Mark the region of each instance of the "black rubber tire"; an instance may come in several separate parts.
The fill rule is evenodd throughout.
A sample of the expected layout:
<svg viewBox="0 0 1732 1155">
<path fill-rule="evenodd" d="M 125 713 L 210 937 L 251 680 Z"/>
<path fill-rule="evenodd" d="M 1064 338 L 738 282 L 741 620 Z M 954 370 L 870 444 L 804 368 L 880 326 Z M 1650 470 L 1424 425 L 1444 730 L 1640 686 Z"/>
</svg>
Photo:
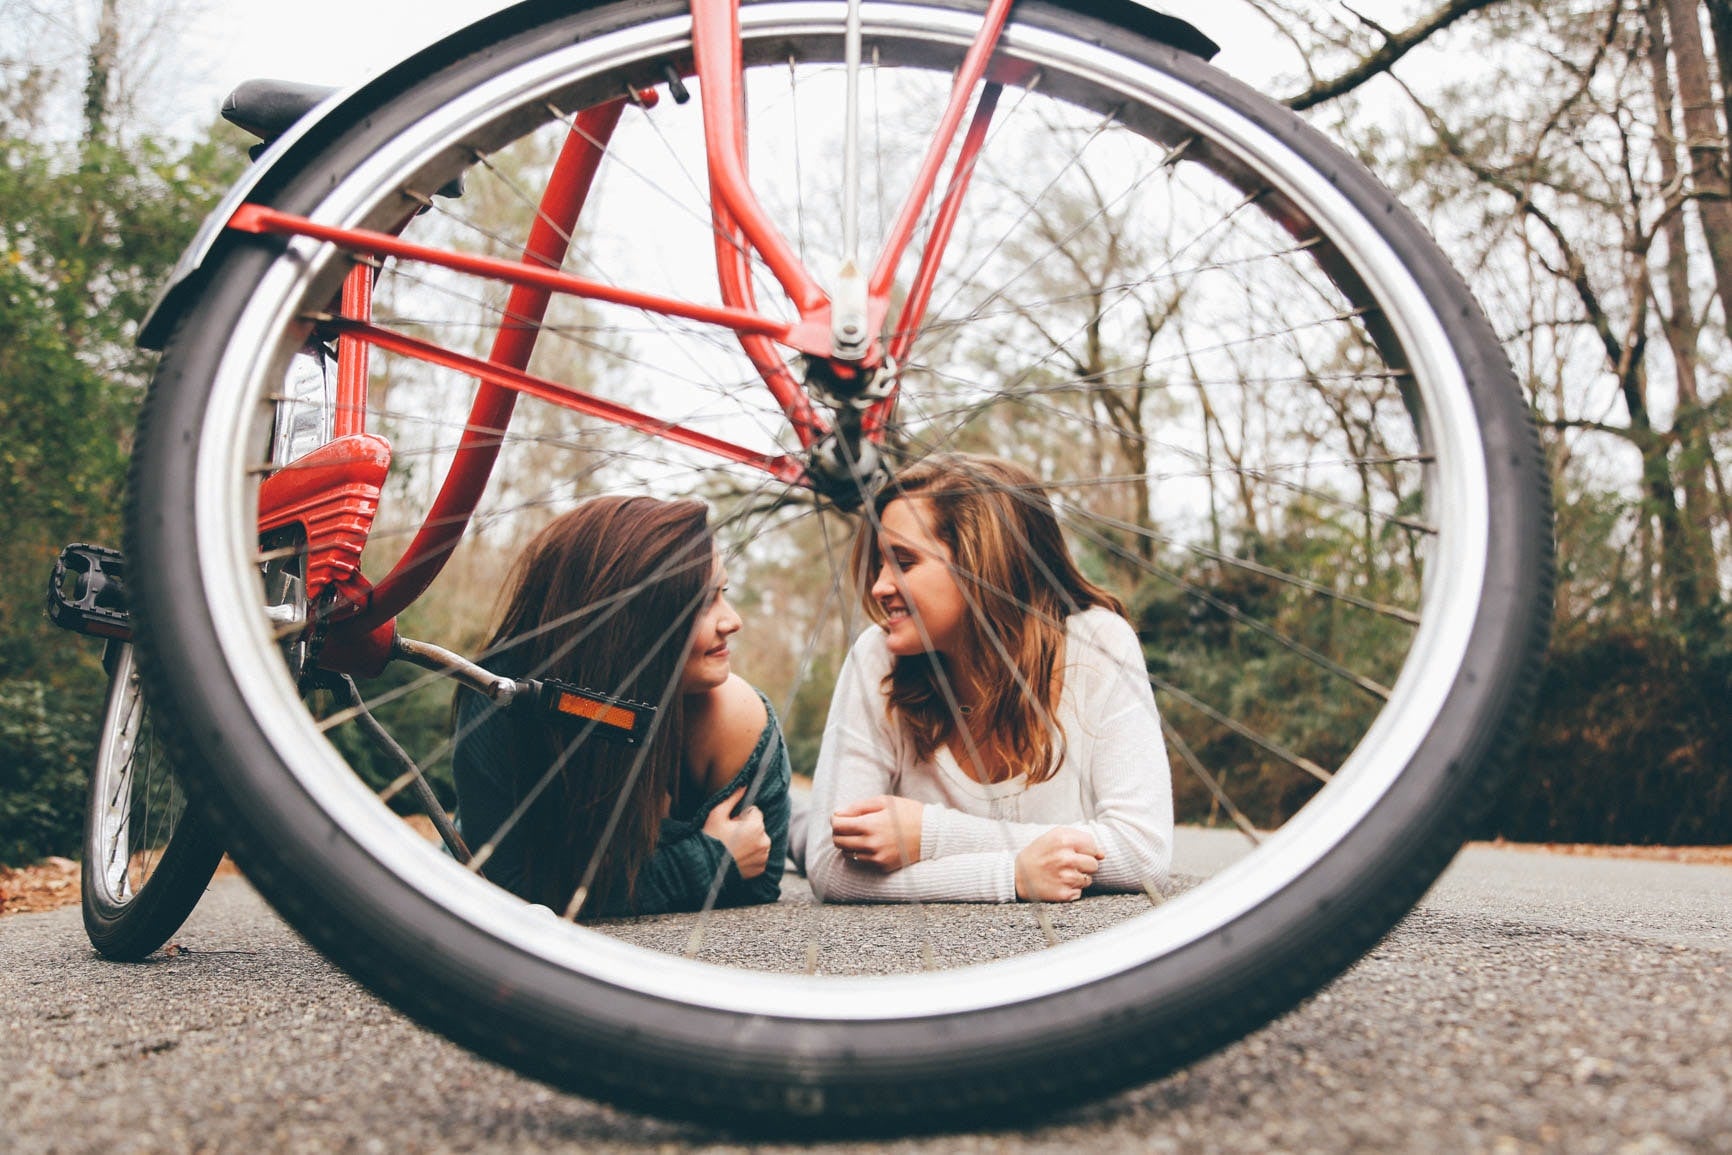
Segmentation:
<svg viewBox="0 0 1732 1155">
<path fill-rule="evenodd" d="M 138 889 L 118 901 L 101 879 L 101 864 L 108 851 L 102 831 L 115 776 L 103 766 L 116 730 L 136 689 L 128 686 L 134 667 L 129 645 L 113 644 L 114 649 L 109 687 L 87 801 L 81 890 L 84 927 L 96 951 L 114 961 L 137 961 L 157 951 L 178 931 L 202 897 L 224 854 L 220 843 L 190 806 L 178 814 L 151 872 Z M 136 722 L 137 734 L 149 733 L 149 721 L 142 715 Z M 133 705 L 148 715 L 151 707 L 140 698 Z M 175 791 L 173 783 L 164 782 L 160 789 Z"/>
<path fill-rule="evenodd" d="M 1500 782 L 1498 760 L 1517 745 L 1550 621 L 1551 539 L 1545 467 L 1528 411 L 1489 324 L 1426 234 L 1366 171 L 1292 114 L 1192 57 L 1090 18 L 1029 2 L 1016 18 L 1112 47 L 1211 96 L 1281 141 L 1351 200 L 1419 283 L 1459 353 L 1484 452 L 1491 549 L 1463 663 L 1418 753 L 1371 811 L 1281 891 L 1241 916 L 1143 966 L 1027 1003 L 958 1013 L 937 1021 L 911 1018 L 858 1022 L 740 1016 L 601 983 L 485 934 L 392 873 L 299 783 L 253 715 L 246 689 L 230 673 L 202 591 L 202 541 L 195 516 L 198 454 L 225 339 L 281 246 L 252 242 L 226 244 L 203 297 L 171 343 L 146 403 L 147 421 L 134 456 L 135 507 L 127 528 L 138 639 L 190 784 L 219 817 L 230 850 L 262 893 L 321 951 L 414 1018 L 487 1056 L 557 1085 L 638 1109 L 745 1127 L 847 1132 L 1005 1122 L 1140 1083 L 1189 1062 L 1282 1014 L 1362 956 L 1411 908 L 1452 856 Z M 369 139 L 511 62 L 640 18 L 649 6 L 623 5 L 559 13 L 454 62 L 389 107 L 363 110 L 328 150 L 333 169 L 367 150 Z M 315 198 L 323 176 L 286 187 L 279 202 L 293 212 Z"/>
</svg>

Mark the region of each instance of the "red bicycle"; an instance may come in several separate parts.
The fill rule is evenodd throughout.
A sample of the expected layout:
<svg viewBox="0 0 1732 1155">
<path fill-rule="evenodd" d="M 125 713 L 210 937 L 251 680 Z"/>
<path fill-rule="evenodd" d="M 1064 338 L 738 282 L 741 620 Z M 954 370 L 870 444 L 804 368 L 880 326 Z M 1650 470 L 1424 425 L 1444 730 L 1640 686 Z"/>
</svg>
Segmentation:
<svg viewBox="0 0 1732 1155">
<path fill-rule="evenodd" d="M 1548 618 L 1550 527 L 1537 440 L 1494 333 L 1426 234 L 1363 169 L 1288 112 L 1209 68 L 1204 36 L 1126 0 L 523 4 L 505 10 L 298 119 L 206 225 L 143 334 L 165 352 L 142 417 L 128 506 L 128 602 L 148 688 L 187 783 L 257 887 L 320 949 L 411 1014 L 479 1051 L 561 1085 L 665 1113 L 909 1125 L 1040 1109 L 1148 1079 L 1268 1021 L 1353 961 L 1398 919 L 1444 866 L 1491 790 L 1533 680 Z M 844 547 L 864 497 L 903 464 L 951 447 L 996 453 L 1028 464 L 1051 490 L 1082 565 L 1134 605 L 1183 785 L 1236 841 L 1223 855 L 1180 852 L 1181 886 L 1112 905 L 1112 926 L 1081 938 L 1036 910 L 1032 952 L 959 969 L 865 977 L 866 952 L 802 941 L 768 974 L 631 946 L 514 901 L 396 819 L 382 798 L 419 787 L 450 743 L 353 741 L 349 723 L 389 730 L 420 697 L 447 704 L 453 680 L 510 696 L 474 653 L 500 567 L 545 516 L 590 493 L 632 490 L 708 500 L 757 629 L 749 657 L 797 729 L 821 702 L 855 624 Z"/>
</svg>

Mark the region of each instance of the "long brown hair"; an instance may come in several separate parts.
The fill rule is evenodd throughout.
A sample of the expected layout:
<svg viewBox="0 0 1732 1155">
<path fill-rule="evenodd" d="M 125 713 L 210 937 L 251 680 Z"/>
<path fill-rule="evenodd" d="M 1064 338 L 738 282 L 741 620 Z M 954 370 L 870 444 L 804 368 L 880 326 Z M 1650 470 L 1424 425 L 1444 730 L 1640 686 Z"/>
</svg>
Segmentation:
<svg viewBox="0 0 1732 1155">
<path fill-rule="evenodd" d="M 683 698 L 675 686 L 685 666 L 691 630 L 712 581 L 714 546 L 703 502 L 612 496 L 591 499 L 543 528 L 514 564 L 507 607 L 487 650 L 510 655 L 502 662 L 520 676 L 558 679 L 604 693 L 661 706 L 644 750 L 582 734 L 582 725 L 552 720 L 524 726 L 525 756 L 512 770 L 520 799 L 527 796 L 557 764 L 556 776 L 522 818 L 526 897 L 562 912 L 572 902 L 623 792 L 629 795 L 616 828 L 607 840 L 583 911 L 592 913 L 621 888 L 629 900 L 638 870 L 653 850 L 666 795 L 677 786 L 682 754 Z"/>
<path fill-rule="evenodd" d="M 1020 674 L 982 680 L 973 714 L 981 722 L 978 732 L 992 735 L 1006 762 L 1005 780 L 1024 774 L 1031 784 L 1050 779 L 1062 758 L 1062 730 L 1055 736 L 1046 722 L 1057 726 L 1067 616 L 1098 605 L 1124 615 L 1122 602 L 1084 577 L 1070 557 L 1050 499 L 1032 473 L 1011 461 L 965 454 L 933 455 L 901 472 L 878 495 L 855 543 L 853 561 L 867 615 L 882 626 L 885 614 L 869 591 L 879 564 L 879 529 L 883 512 L 893 500 L 908 499 L 924 502 L 933 536 L 950 551 L 952 572 L 970 608 L 961 652 L 952 658 L 935 653 L 896 658 L 884 684 L 892 713 L 907 728 L 919 759 L 927 759 L 956 732 L 958 722 L 943 684 L 1008 655 Z M 983 632 L 990 627 L 997 645 Z"/>
</svg>

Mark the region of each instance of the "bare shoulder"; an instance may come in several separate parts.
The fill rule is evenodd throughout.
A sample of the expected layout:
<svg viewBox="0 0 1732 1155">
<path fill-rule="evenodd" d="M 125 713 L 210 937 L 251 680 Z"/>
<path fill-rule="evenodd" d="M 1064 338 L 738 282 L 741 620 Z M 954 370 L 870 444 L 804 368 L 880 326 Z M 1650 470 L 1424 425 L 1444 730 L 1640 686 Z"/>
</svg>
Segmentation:
<svg viewBox="0 0 1732 1155">
<path fill-rule="evenodd" d="M 704 693 L 688 696 L 686 703 L 686 730 L 685 751 L 687 767 L 713 790 L 725 786 L 751 754 L 768 721 L 768 712 L 757 691 L 739 675 L 731 675 L 725 683 Z"/>
</svg>

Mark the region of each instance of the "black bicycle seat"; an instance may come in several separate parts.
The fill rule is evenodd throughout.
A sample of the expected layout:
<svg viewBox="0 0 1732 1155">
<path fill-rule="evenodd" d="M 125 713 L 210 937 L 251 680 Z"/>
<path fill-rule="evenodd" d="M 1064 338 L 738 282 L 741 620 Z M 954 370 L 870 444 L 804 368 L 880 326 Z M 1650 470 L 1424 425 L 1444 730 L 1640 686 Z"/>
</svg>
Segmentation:
<svg viewBox="0 0 1732 1155">
<path fill-rule="evenodd" d="M 315 106 L 337 90 L 333 87 L 312 85 L 280 80 L 255 79 L 242 82 L 225 98 L 221 111 L 223 118 L 268 143 L 285 132 Z"/>
<path fill-rule="evenodd" d="M 260 139 L 261 143 L 249 149 L 249 156 L 255 161 L 272 142 L 338 89 L 333 87 L 270 79 L 254 79 L 243 82 L 227 95 L 220 111 L 224 119 Z M 463 182 L 459 176 L 439 189 L 436 195 L 454 198 L 462 196 Z"/>
</svg>

